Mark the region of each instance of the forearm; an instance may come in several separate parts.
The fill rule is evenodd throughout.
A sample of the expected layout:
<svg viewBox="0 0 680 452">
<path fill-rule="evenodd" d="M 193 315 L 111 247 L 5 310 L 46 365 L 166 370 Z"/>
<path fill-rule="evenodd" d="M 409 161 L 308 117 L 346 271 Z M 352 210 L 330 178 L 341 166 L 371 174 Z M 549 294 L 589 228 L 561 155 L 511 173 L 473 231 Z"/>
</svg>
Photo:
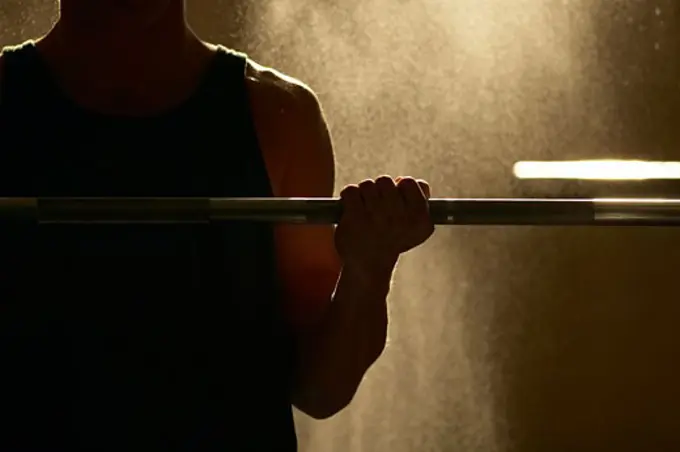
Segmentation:
<svg viewBox="0 0 680 452">
<path fill-rule="evenodd" d="M 338 281 L 329 309 L 320 324 L 301 336 L 298 346 L 298 363 L 295 402 L 300 409 L 315 417 L 323 418 L 331 416 L 346 406 L 352 399 L 365 373 L 381 354 L 385 346 L 388 322 L 387 306 L 386 301 L 396 260 L 383 265 L 373 266 L 368 270 L 349 265 L 345 266 Z"/>
</svg>

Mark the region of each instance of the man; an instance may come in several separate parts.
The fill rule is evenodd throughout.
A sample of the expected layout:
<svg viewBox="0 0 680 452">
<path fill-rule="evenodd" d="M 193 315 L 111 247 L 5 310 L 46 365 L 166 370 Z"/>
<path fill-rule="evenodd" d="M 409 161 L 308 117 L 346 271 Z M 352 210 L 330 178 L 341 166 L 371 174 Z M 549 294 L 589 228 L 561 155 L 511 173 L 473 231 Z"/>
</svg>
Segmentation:
<svg viewBox="0 0 680 452">
<path fill-rule="evenodd" d="M 343 215 L 338 227 L 230 223 L 206 226 L 155 225 L 5 227 L 0 258 L 1 357 L 4 366 L 0 389 L 2 418 L 11 420 L 0 425 L 0 450 L 97 450 L 296 450 L 291 404 L 318 420 L 330 417 L 350 403 L 364 374 L 384 349 L 387 329 L 386 297 L 398 255 L 423 243 L 434 231 L 427 211 L 428 184 L 411 179 L 384 177 L 348 186 L 342 191 Z M 317 97 L 301 82 L 259 65 L 240 54 L 201 41 L 186 24 L 183 0 L 61 0 L 59 21 L 45 37 L 4 53 L 0 62 L 0 196 L 239 196 L 328 197 L 334 190 L 334 157 L 329 133 Z"/>
</svg>

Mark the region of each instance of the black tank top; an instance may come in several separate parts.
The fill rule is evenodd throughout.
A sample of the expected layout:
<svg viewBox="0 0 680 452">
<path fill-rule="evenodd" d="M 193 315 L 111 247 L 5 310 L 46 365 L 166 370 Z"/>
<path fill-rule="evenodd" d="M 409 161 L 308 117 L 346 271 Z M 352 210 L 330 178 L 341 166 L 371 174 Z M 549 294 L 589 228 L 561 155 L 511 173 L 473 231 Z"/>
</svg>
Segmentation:
<svg viewBox="0 0 680 452">
<path fill-rule="evenodd" d="M 295 451 L 296 444 L 290 399 L 293 349 L 279 301 L 271 226 L 244 222 L 203 225 L 45 225 L 21 224 L 4 221 L 0 223 L 0 452 L 105 451 Z M 246 56 L 221 48 L 192 99 L 164 115 L 139 119 L 96 115 L 77 107 L 60 92 L 32 42 L 5 52 L 0 97 L 0 196 L 130 196 L 265 197 L 273 195 L 251 119 L 245 81 Z"/>
</svg>

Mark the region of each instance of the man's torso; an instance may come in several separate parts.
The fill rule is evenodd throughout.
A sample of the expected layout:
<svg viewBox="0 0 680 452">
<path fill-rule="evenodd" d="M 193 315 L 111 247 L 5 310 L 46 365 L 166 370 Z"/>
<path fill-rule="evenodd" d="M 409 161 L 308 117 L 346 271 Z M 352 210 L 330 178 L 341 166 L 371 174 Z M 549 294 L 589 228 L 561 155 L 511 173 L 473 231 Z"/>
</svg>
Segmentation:
<svg viewBox="0 0 680 452">
<path fill-rule="evenodd" d="M 219 226 L 18 226 L 0 238 L 4 251 L 0 258 L 4 353 L 13 370 L 5 374 L 5 387 L 11 387 L 16 429 L 36 422 L 51 426 L 44 438 L 25 438 L 22 448 L 51 436 L 90 451 L 139 444 L 151 447 L 213 447 L 220 444 L 247 445 L 238 441 L 249 433 L 254 445 L 255 423 L 283 426 L 267 433 L 289 442 L 292 425 L 286 384 L 290 362 L 287 346 L 288 336 L 277 298 L 273 238 L 267 225 L 233 223 Z M 245 87 L 232 88 L 245 84 L 242 58 L 221 53 L 193 98 L 179 108 L 157 117 L 132 119 L 91 114 L 64 100 L 49 84 L 48 71 L 25 73 L 34 83 L 17 83 L 3 70 L 3 86 L 30 88 L 41 92 L 25 93 L 30 102 L 17 107 L 11 98 L 19 92 L 3 93 L 3 127 L 4 144 L 1 155 L 0 196 L 270 196 L 281 164 L 259 145 L 258 116 L 268 114 Z"/>
</svg>

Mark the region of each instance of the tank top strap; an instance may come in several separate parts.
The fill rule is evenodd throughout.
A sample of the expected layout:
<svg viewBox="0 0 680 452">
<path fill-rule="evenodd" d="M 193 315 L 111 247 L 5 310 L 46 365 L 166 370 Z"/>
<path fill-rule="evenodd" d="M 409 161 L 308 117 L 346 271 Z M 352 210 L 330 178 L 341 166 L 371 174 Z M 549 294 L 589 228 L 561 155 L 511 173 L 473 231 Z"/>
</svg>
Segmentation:
<svg viewBox="0 0 680 452">
<path fill-rule="evenodd" d="M 251 106 L 247 76 L 247 70 L 249 59 L 247 54 L 219 46 L 213 71 L 204 85 L 203 100 L 219 109 L 219 114 L 213 114 L 209 119 L 216 130 L 220 130 L 228 121 L 231 130 L 238 130 L 238 136 L 225 136 L 224 146 L 215 147 L 224 159 L 221 169 L 223 177 L 228 186 L 223 188 L 234 196 L 239 196 L 239 192 L 243 192 L 243 196 L 253 196 L 268 197 L 273 195 L 269 177 L 257 134 Z M 241 181 L 238 186 L 228 183 L 230 181 L 247 180 L 246 186 Z M 231 175 L 230 170 L 239 171 Z M 201 108 L 204 112 L 211 109 Z"/>
</svg>

